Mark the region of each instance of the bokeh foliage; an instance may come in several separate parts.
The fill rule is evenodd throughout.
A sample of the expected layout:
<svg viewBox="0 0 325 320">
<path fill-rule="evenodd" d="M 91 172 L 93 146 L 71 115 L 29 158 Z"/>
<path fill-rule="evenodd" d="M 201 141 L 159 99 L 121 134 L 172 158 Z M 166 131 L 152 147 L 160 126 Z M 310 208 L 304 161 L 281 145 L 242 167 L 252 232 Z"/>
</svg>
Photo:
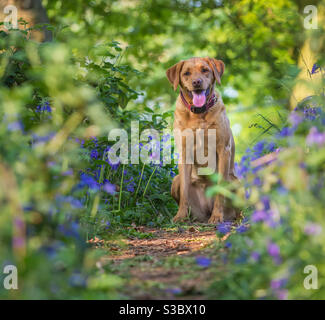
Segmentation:
<svg viewBox="0 0 325 320">
<path fill-rule="evenodd" d="M 316 95 L 306 108 L 317 108 L 317 112 L 292 131 L 290 125 L 289 100 L 299 71 L 298 62 L 301 48 L 309 37 L 312 41 L 318 64 L 324 67 L 322 25 L 314 32 L 304 30 L 302 25 L 304 1 L 247 1 L 178 0 L 86 1 L 44 1 L 43 3 L 50 20 L 54 41 L 41 43 L 30 40 L 30 29 L 0 31 L 0 173 L 2 178 L 0 184 L 0 249 L 1 265 L 16 264 L 23 282 L 19 291 L 9 292 L 3 289 L 0 273 L 0 296 L 6 298 L 117 298 L 123 281 L 96 264 L 102 252 L 89 249 L 86 241 L 95 235 L 108 240 L 113 230 L 122 230 L 133 223 L 157 226 L 167 224 L 178 209 L 169 194 L 171 180 L 177 171 L 175 166 L 143 165 L 111 165 L 105 156 L 108 149 L 107 134 L 112 127 L 122 127 L 129 131 L 131 120 L 140 120 L 141 130 L 151 128 L 162 130 L 170 125 L 176 96 L 165 77 L 165 70 L 177 61 L 193 56 L 216 56 L 225 62 L 226 70 L 220 89 L 226 104 L 235 136 L 243 184 L 250 196 L 240 188 L 236 199 L 243 199 L 247 218 L 253 219 L 255 211 L 268 211 L 267 206 L 277 212 L 277 227 L 268 225 L 269 220 L 253 224 L 251 219 L 242 222 L 230 237 L 232 248 L 225 257 L 227 273 L 211 287 L 211 298 L 283 298 L 289 289 L 289 298 L 323 298 L 323 291 L 307 291 L 303 289 L 301 268 L 307 264 L 319 265 L 319 274 L 323 273 L 324 233 L 318 234 L 319 227 L 324 231 L 323 212 L 324 145 L 316 143 L 308 145 L 306 136 L 323 134 L 324 105 L 323 80 L 314 85 Z M 279 154 L 279 160 L 262 170 L 251 171 L 249 165 L 252 158 L 272 151 L 279 147 L 283 149 Z M 210 193 L 225 192 L 227 186 L 216 185 Z M 273 262 L 279 246 L 282 263 Z M 286 279 L 283 283 L 271 284 L 274 279 Z M 323 69 L 319 68 L 314 72 L 323 76 Z"/>
</svg>

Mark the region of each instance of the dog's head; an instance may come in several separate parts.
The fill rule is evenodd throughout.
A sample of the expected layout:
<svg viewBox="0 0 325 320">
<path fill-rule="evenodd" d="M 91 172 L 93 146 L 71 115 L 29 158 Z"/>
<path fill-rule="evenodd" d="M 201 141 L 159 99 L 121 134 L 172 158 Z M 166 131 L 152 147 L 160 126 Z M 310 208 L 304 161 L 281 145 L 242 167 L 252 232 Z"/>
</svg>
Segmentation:
<svg viewBox="0 0 325 320">
<path fill-rule="evenodd" d="M 206 57 L 208 58 L 192 58 L 187 60 L 181 61 L 170 68 L 166 72 L 168 80 L 170 81 L 176 91 L 179 84 L 181 87 L 193 101 L 193 104 L 198 107 L 202 107 L 206 102 L 206 98 L 211 91 L 215 83 L 221 84 L 221 77 L 224 71 L 224 63 L 220 60 Z"/>
</svg>

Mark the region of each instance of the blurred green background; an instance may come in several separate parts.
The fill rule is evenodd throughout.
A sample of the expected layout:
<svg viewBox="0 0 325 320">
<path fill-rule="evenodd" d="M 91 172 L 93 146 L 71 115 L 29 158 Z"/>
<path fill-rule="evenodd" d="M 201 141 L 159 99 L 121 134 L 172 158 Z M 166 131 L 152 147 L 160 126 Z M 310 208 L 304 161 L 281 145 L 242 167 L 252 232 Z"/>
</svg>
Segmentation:
<svg viewBox="0 0 325 320">
<path fill-rule="evenodd" d="M 126 298 L 120 291 L 124 281 L 107 267 L 98 265 L 99 258 L 107 253 L 110 241 L 117 236 L 147 237 L 129 227 L 141 225 L 159 228 L 174 226 L 170 221 L 178 209 L 170 194 L 171 181 L 177 172 L 177 165 L 111 164 L 106 154 L 111 145 L 107 140 L 107 134 L 113 126 L 129 130 L 131 120 L 140 120 L 140 131 L 150 128 L 161 130 L 171 127 L 177 92 L 173 91 L 165 75 L 167 68 L 179 61 L 194 56 L 209 56 L 223 60 L 226 66 L 219 90 L 223 97 L 236 141 L 238 170 L 242 183 L 237 189 L 236 197 L 246 216 L 257 221 L 243 220 L 236 226 L 223 225 L 218 229 L 232 231 L 230 251 L 221 243 L 216 255 L 223 254 L 222 260 L 227 272 L 215 278 L 209 292 L 211 298 L 254 299 L 325 298 L 323 290 L 311 291 L 303 289 L 303 267 L 308 264 L 318 265 L 320 274 L 324 272 L 324 228 L 325 119 L 324 114 L 324 1 L 316 1 L 318 28 L 310 29 L 304 27 L 306 1 L 278 0 L 199 1 L 187 0 L 52 1 L 48 0 L 2 0 L 0 4 L 0 22 L 9 16 L 3 9 L 9 4 L 18 8 L 19 28 L 8 29 L 1 23 L 0 42 L 0 298 L 19 299 Z M 5 290 L 2 286 L 4 265 L 17 264 L 20 280 L 19 290 Z M 278 160 L 260 171 L 250 165 L 253 161 L 280 147 L 281 151 Z M 95 237 L 107 241 L 106 250 L 93 250 L 87 242 Z M 229 191 L 227 185 L 217 185 L 215 178 L 210 195 Z"/>
</svg>

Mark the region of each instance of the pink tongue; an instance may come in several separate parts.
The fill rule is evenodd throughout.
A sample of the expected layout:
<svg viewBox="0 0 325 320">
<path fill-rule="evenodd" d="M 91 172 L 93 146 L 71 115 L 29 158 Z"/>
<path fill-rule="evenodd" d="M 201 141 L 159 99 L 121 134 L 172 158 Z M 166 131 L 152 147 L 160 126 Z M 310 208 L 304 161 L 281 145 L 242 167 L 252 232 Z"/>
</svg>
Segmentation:
<svg viewBox="0 0 325 320">
<path fill-rule="evenodd" d="M 194 106 L 198 107 L 202 107 L 205 104 L 206 100 L 205 91 L 202 91 L 202 92 L 198 94 L 194 92 L 192 92 L 193 96 L 193 102 Z"/>
</svg>

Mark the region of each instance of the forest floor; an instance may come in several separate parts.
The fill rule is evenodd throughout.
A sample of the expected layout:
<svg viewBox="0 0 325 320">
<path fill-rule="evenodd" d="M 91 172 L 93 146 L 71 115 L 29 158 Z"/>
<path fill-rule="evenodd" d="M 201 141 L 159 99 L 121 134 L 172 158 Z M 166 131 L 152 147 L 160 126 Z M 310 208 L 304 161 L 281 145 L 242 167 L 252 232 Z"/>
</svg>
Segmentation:
<svg viewBox="0 0 325 320">
<path fill-rule="evenodd" d="M 217 238 L 215 227 L 210 225 L 194 224 L 183 226 L 168 226 L 160 228 L 152 228 L 141 226 L 129 227 L 129 232 L 113 240 L 100 240 L 95 238 L 90 241 L 97 247 L 101 247 L 107 251 L 107 255 L 103 256 L 100 262 L 107 270 L 123 279 L 124 283 L 121 294 L 130 299 L 208 299 L 208 287 L 222 272 L 223 264 L 220 257 L 223 249 L 216 250 L 217 243 L 226 239 L 227 235 L 222 238 Z"/>
</svg>

